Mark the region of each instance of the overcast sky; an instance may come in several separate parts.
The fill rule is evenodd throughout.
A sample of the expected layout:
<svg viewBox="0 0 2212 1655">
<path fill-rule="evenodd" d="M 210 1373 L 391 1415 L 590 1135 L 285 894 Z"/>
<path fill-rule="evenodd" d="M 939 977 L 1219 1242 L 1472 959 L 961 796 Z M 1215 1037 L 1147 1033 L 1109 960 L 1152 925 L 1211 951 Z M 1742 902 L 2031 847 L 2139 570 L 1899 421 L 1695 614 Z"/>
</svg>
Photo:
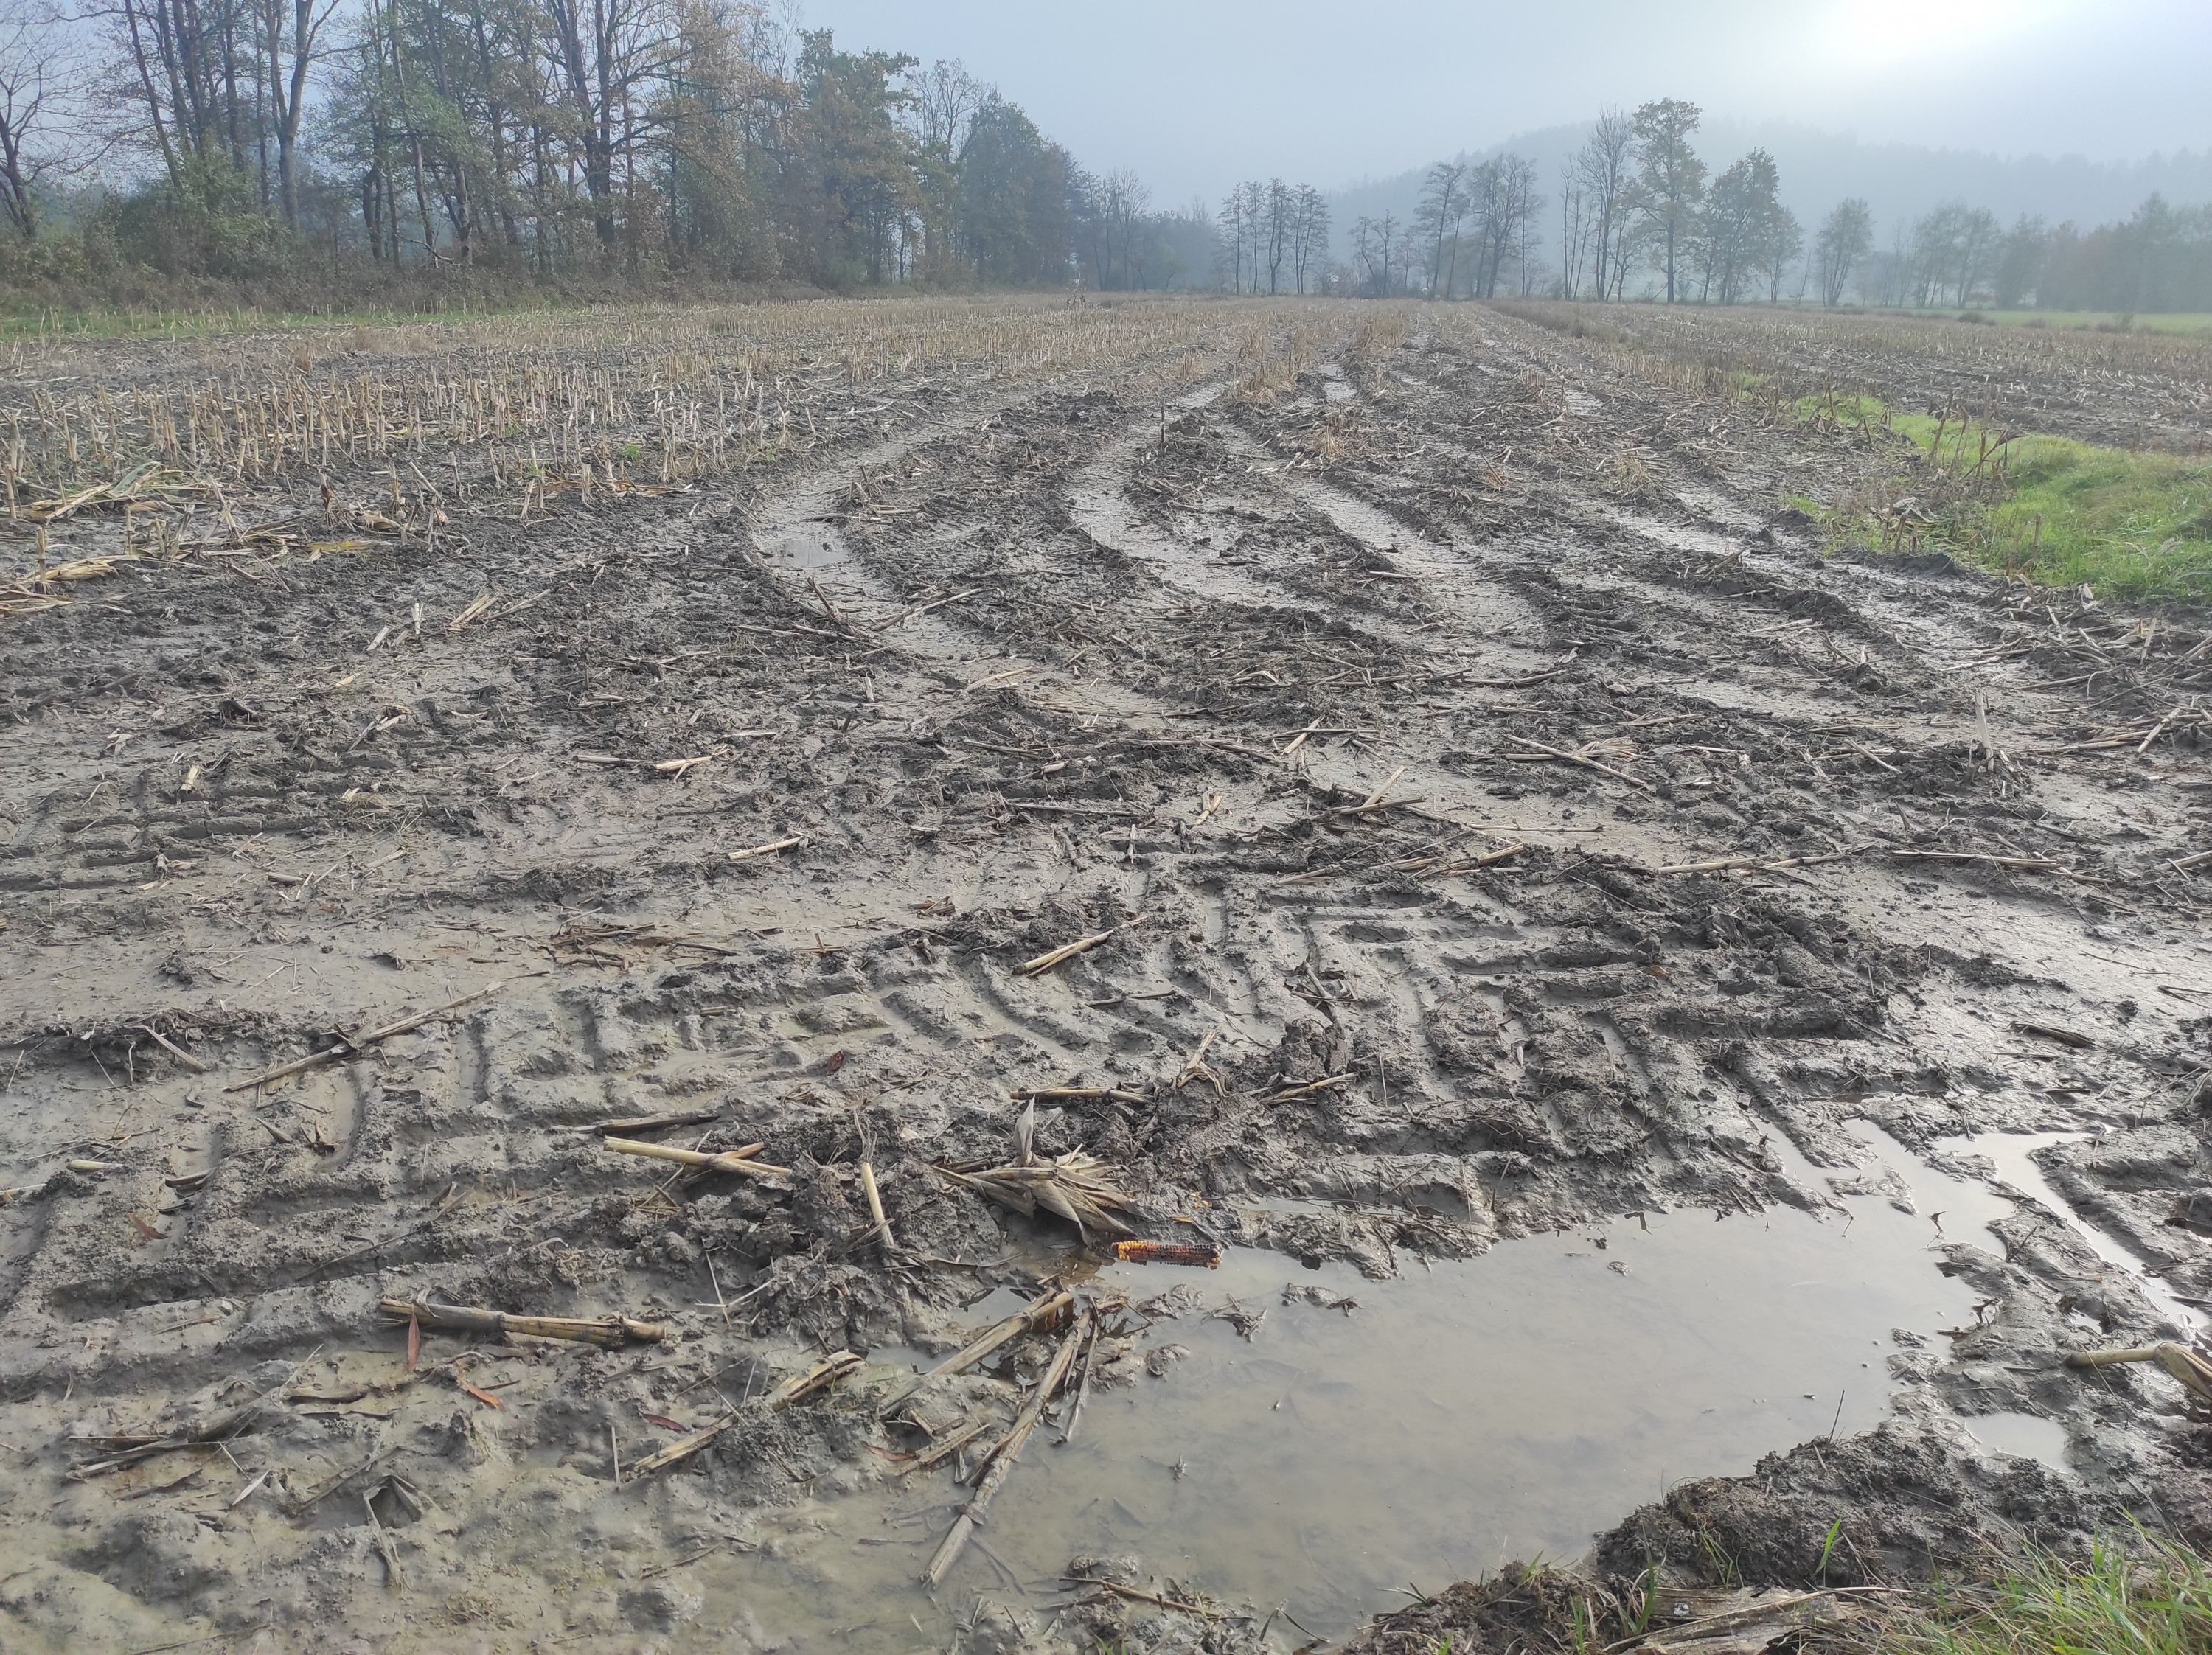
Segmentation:
<svg viewBox="0 0 2212 1655">
<path fill-rule="evenodd" d="M 2212 0 L 805 0 L 807 25 L 833 27 L 842 44 L 964 59 L 1095 171 L 1133 166 L 1152 185 L 1158 205 L 1218 195 L 1235 179 L 1276 174 L 1332 188 L 1589 115 L 1598 105 L 1686 96 L 1716 115 L 1749 120 L 1784 118 L 1878 141 L 2119 161 L 2164 149 L 2212 148 Z"/>
</svg>

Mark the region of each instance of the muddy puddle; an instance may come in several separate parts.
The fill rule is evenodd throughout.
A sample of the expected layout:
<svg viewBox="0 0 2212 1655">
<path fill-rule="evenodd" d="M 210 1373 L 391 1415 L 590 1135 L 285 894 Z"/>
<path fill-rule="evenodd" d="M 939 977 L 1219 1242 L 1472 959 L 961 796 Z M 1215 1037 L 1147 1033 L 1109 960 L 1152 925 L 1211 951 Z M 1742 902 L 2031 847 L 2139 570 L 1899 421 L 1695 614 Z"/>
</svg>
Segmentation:
<svg viewBox="0 0 2212 1655">
<path fill-rule="evenodd" d="M 1925 1216 L 1942 1239 L 1992 1246 L 1990 1229 L 2027 1208 L 2073 1234 L 2106 1269 L 2104 1278 L 2133 1287 L 2173 1330 L 2192 1337 L 2205 1323 L 2203 1311 L 2177 1294 L 2122 1239 L 2087 1219 L 2057 1191 L 2036 1158 L 2061 1146 L 2097 1143 L 2097 1134 L 2080 1132 L 1996 1132 L 1936 1139 L 1926 1157 L 1918 1156 L 1869 1119 L 1846 1122 L 1847 1131 L 1875 1151 L 1882 1166 L 1898 1175 L 1907 1192 L 1903 1203 Z"/>
<path fill-rule="evenodd" d="M 2069 1470 L 2067 1453 L 2069 1433 L 2058 1422 L 2025 1413 L 2008 1411 L 1974 1416 L 1967 1424 L 1968 1434 L 1978 1444 L 1991 1452 L 2009 1458 L 2032 1459 L 2060 1472 Z"/>
<path fill-rule="evenodd" d="M 2008 1188 L 2069 1229 L 2118 1277 L 2140 1289 L 2159 1315 L 2174 1329 L 2192 1337 L 2205 1323 L 2203 1312 L 2179 1297 L 2122 1240 L 2087 1220 L 2055 1188 L 2035 1158 L 2047 1149 L 2096 1140 L 2093 1133 L 1993 1133 L 1937 1141 L 1936 1155 L 1966 1170 L 1985 1162 L 1993 1169 L 1988 1181 L 1928 1171 L 1936 1187 L 1921 1186 L 1925 1193 L 1943 1193 L 1954 1203 L 1953 1210 L 1970 1213 L 1983 1224 L 2004 1218 L 2015 1205 L 2002 1191 Z M 1860 1123 L 1863 1131 L 1879 1131 Z"/>
<path fill-rule="evenodd" d="M 988 1539 L 948 1583 L 939 1606 L 1000 1600 L 1042 1610 L 1064 1597 L 1070 1559 L 1136 1560 L 1141 1575 L 1226 1601 L 1284 1608 L 1318 1634 L 1342 1634 L 1393 1603 L 1401 1585 L 1481 1575 L 1517 1558 L 1578 1558 L 1611 1514 L 1697 1476 L 1747 1474 L 1765 1453 L 1869 1430 L 1891 1411 L 1891 1353 L 1941 1343 L 1976 1324 L 1975 1291 L 1940 1267 L 1950 1243 L 1996 1246 L 1988 1230 L 2031 1204 L 2077 1233 L 2183 1330 L 2201 1319 L 2057 1194 L 2033 1157 L 2084 1134 L 1988 1134 L 1939 1142 L 1923 1157 L 1863 1118 L 1849 1128 L 1869 1152 L 1858 1170 L 1820 1172 L 1779 1139 L 1765 1147 L 1820 1209 L 1646 1212 L 1615 1223 L 1503 1242 L 1474 1261 L 1434 1261 L 1397 1279 L 1371 1282 L 1341 1263 L 1310 1270 L 1269 1251 L 1232 1248 L 1216 1273 L 1109 1267 L 1095 1281 L 1127 1295 L 1152 1325 L 1140 1339 L 1150 1377 L 1093 1398 L 1076 1442 L 1041 1455 L 994 1511 Z M 805 1577 L 909 1603 L 907 1613 L 842 1628 L 858 1647 L 905 1648 L 927 1602 L 912 1583 L 952 1506 L 941 1488 L 896 1501 L 851 1502 L 806 1554 Z M 1966 1418 L 1962 1448 L 2069 1471 L 2069 1428 L 2033 1413 L 2002 1409 Z M 741 1566 L 752 1593 L 775 1593 L 793 1558 Z M 1004 1289 L 971 1307 L 979 1322 L 1018 1306 Z"/>
<path fill-rule="evenodd" d="M 1042 1608 L 1062 1597 L 1072 1558 L 1137 1558 L 1141 1574 L 1264 1610 L 1281 1604 L 1317 1635 L 1341 1634 L 1391 1603 L 1408 1580 L 1427 1587 L 1535 1555 L 1571 1560 L 1617 1513 L 1692 1476 L 1747 1473 L 1763 1453 L 1875 1426 L 1888 1409 L 1895 1335 L 1930 1342 L 1972 1316 L 1972 1290 L 1938 1272 L 1929 1224 L 1878 1196 L 1850 1196 L 1819 1215 L 1785 1207 L 1727 1216 L 1694 1209 L 1503 1243 L 1474 1261 L 1436 1261 L 1395 1281 L 1369 1281 L 1343 1264 L 1310 1270 L 1267 1250 L 1231 1249 L 1218 1272 L 1110 1267 L 1097 1276 L 1153 1320 L 1139 1342 L 1155 1373 L 1091 1398 L 1075 1443 L 1030 1455 L 934 1603 L 914 1584 L 958 1496 L 940 1471 L 902 1497 L 866 1496 L 823 1509 L 818 1533 L 701 1576 L 783 1631 L 821 1622 L 815 1591 L 870 1606 L 837 1624 L 849 1648 L 904 1650 L 982 1598 Z M 1984 1440 L 1993 1452 L 2054 1452 L 2030 1424 Z M 1004 1291 L 972 1307 L 979 1325 L 1018 1303 Z M 872 1360 L 891 1364 L 913 1354 L 879 1349 Z"/>
</svg>

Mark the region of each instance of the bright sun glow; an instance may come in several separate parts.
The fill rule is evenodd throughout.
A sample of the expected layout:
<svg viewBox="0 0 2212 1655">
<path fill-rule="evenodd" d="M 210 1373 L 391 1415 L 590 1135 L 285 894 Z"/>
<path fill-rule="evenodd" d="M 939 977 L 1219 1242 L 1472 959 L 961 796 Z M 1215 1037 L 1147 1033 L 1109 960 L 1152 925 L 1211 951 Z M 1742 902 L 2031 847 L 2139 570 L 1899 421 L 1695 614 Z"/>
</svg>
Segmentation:
<svg viewBox="0 0 2212 1655">
<path fill-rule="evenodd" d="M 1972 52 L 2004 45 L 2088 8 L 2068 0 L 1850 0 L 1826 9 L 1817 29 L 1820 47 L 1846 63 L 1867 66 L 1905 67 L 1952 60 Z"/>
</svg>

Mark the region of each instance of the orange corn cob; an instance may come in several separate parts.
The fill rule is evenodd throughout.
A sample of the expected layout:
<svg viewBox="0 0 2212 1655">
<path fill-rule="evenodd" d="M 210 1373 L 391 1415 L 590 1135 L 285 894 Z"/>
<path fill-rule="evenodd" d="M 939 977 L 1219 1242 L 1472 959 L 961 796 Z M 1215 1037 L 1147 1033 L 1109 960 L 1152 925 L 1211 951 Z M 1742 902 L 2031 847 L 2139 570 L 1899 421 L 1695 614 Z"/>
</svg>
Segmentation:
<svg viewBox="0 0 2212 1655">
<path fill-rule="evenodd" d="M 1170 1243 L 1148 1240 L 1127 1240 L 1115 1243 L 1114 1249 L 1116 1258 L 1123 1262 L 1172 1264 L 1212 1269 L 1220 1265 L 1220 1252 L 1213 1246 Z"/>
</svg>

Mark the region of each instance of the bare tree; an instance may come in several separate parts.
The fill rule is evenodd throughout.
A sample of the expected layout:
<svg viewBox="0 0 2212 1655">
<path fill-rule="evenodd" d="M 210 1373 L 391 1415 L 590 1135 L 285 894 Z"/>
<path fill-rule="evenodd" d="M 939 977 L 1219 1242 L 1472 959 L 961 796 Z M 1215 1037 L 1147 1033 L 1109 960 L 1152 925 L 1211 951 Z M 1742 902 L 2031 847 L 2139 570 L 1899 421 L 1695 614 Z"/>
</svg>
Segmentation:
<svg viewBox="0 0 2212 1655">
<path fill-rule="evenodd" d="M 912 82 L 913 101 L 908 109 L 908 124 L 925 151 L 957 165 L 978 113 L 988 100 L 996 95 L 994 88 L 972 76 L 959 60 L 939 60 Z"/>
<path fill-rule="evenodd" d="M 10 225 L 26 239 L 35 236 L 42 209 L 41 185 L 55 175 L 91 158 L 83 136 L 85 127 L 72 93 L 82 84 L 85 64 L 73 30 L 51 0 L 0 0 L 0 201 Z"/>
<path fill-rule="evenodd" d="M 1661 252 L 1668 304 L 1677 300 L 1679 265 L 1703 197 L 1705 166 L 1691 148 L 1690 140 L 1700 124 L 1701 112 L 1696 104 L 1668 98 L 1640 106 L 1633 119 L 1641 188 L 1655 242 Z"/>
<path fill-rule="evenodd" d="M 1295 230 L 1292 250 L 1293 276 L 1297 293 L 1306 294 L 1310 275 L 1318 287 L 1320 276 L 1327 268 L 1330 246 L 1330 213 L 1326 199 L 1316 188 L 1308 184 L 1297 188 L 1295 205 Z"/>
<path fill-rule="evenodd" d="M 1759 252 L 1759 262 L 1769 274 L 1769 305 L 1778 306 L 1784 272 L 1805 249 L 1806 239 L 1802 227 L 1793 212 L 1778 201 L 1766 223 Z"/>
<path fill-rule="evenodd" d="M 1571 166 L 1584 192 L 1592 240 L 1593 267 L 1598 283 L 1596 296 L 1601 301 L 1609 296 L 1608 278 L 1615 264 L 1616 243 L 1624 239 L 1632 217 L 1635 131 L 1631 119 L 1616 108 L 1601 109 L 1585 142 Z M 1619 261 L 1625 277 L 1626 260 Z"/>
<path fill-rule="evenodd" d="M 1608 255 L 1610 290 L 1616 301 L 1625 296 L 1627 280 L 1632 272 L 1644 262 L 1653 238 L 1652 223 L 1640 185 L 1632 185 L 1622 197 L 1623 214 L 1616 223 Z"/>
<path fill-rule="evenodd" d="M 1244 256 L 1244 221 L 1242 188 L 1233 189 L 1215 217 L 1215 237 L 1218 263 L 1227 276 L 1227 283 L 1234 293 L 1242 293 Z"/>
<path fill-rule="evenodd" d="M 1366 265 L 1374 297 L 1385 298 L 1391 296 L 1393 262 L 1397 254 L 1399 224 L 1394 215 L 1387 212 L 1378 220 L 1364 217 L 1354 226 L 1358 242 L 1356 256 Z"/>
<path fill-rule="evenodd" d="M 278 201 L 286 225 L 297 227 L 298 195 L 295 158 L 305 104 L 307 82 L 321 33 L 337 8 L 338 0 L 325 0 L 319 11 L 314 0 L 254 0 L 268 91 L 269 123 L 277 143 Z"/>
<path fill-rule="evenodd" d="M 1816 238 L 1815 252 L 1820 289 L 1825 303 L 1831 308 L 1840 304 L 1854 265 L 1873 247 L 1873 220 L 1869 204 L 1863 198 L 1853 197 L 1838 203 L 1825 219 Z"/>
<path fill-rule="evenodd" d="M 1250 290 L 1255 293 L 1259 290 L 1261 268 L 1264 263 L 1263 236 L 1267 198 L 1266 187 L 1260 180 L 1253 179 L 1241 186 L 1238 197 L 1243 221 L 1242 243 L 1247 252 L 1251 274 Z"/>
<path fill-rule="evenodd" d="M 236 85 L 235 16 L 227 4 L 204 8 L 195 0 L 118 0 L 105 15 L 121 48 L 113 90 L 117 100 L 132 110 L 131 135 L 160 155 L 172 188 L 183 192 L 198 168 L 225 154 L 224 130 L 238 123 L 225 120 L 226 89 Z"/>
<path fill-rule="evenodd" d="M 1876 303 L 1902 307 L 1912 302 L 1915 259 L 1911 241 L 1911 227 L 1901 218 L 1893 225 L 1891 247 L 1884 252 L 1874 255 L 1854 283 L 1863 300 L 1869 294 L 1870 276 L 1879 278 L 1874 288 Z"/>
<path fill-rule="evenodd" d="M 665 0 L 545 0 L 546 16 L 552 27 L 555 64 L 559 72 L 559 97 L 570 111 L 597 236 L 603 250 L 612 250 L 618 236 L 616 190 L 617 164 L 628 162 L 641 136 L 638 116 L 650 105 L 649 88 L 673 62 L 678 44 L 667 25 Z"/>
<path fill-rule="evenodd" d="M 910 96 L 902 123 L 913 139 L 921 186 L 919 268 L 933 275 L 948 269 L 954 254 L 954 223 L 958 213 L 960 163 L 978 118 L 997 94 L 995 88 L 970 74 L 958 60 L 939 60 L 926 71 L 909 77 L 907 89 Z"/>
<path fill-rule="evenodd" d="M 1413 272 L 1421 259 L 1416 228 L 1409 221 L 1401 228 L 1391 259 L 1398 273 L 1397 285 L 1410 295 L 1413 290 Z M 1386 214 L 1383 222 L 1386 227 L 1396 222 L 1392 216 Z M 1386 281 L 1390 272 L 1386 269 Z"/>
<path fill-rule="evenodd" d="M 1265 249 L 1268 293 L 1272 295 L 1279 292 L 1280 268 L 1290 251 L 1295 231 L 1295 195 L 1281 179 L 1276 178 L 1267 185 L 1265 197 L 1262 239 Z"/>
<path fill-rule="evenodd" d="M 1591 236 L 1591 223 L 1584 186 L 1572 160 L 1562 165 L 1559 180 L 1562 233 L 1559 296 L 1571 300 L 1578 298 Z"/>
<path fill-rule="evenodd" d="M 1474 260 L 1471 287 L 1477 297 L 1495 297 L 1509 263 L 1512 264 L 1523 292 L 1534 233 L 1530 221 L 1542 203 L 1534 188 L 1536 173 L 1534 163 L 1510 153 L 1470 167 L 1467 174 L 1468 216 L 1472 224 Z"/>
<path fill-rule="evenodd" d="M 1146 286 L 1145 260 L 1150 250 L 1146 233 L 1152 197 L 1150 188 L 1133 169 L 1123 167 L 1110 173 L 1106 181 L 1103 203 L 1104 225 L 1109 258 L 1123 287 L 1133 290 Z M 1102 281 L 1101 286 L 1111 285 L 1110 282 Z"/>
<path fill-rule="evenodd" d="M 1535 270 L 1534 251 L 1538 240 L 1535 224 L 1545 202 L 1536 188 L 1537 173 L 1534 163 L 1516 154 L 1503 158 L 1505 209 L 1509 215 L 1509 232 L 1520 294 L 1525 297 L 1529 292 Z"/>
<path fill-rule="evenodd" d="M 1960 223 L 1952 279 L 1959 305 L 1971 305 L 1982 282 L 1989 276 L 2002 240 L 2002 229 L 1994 213 L 1986 209 L 1972 209 L 1962 215 Z"/>
<path fill-rule="evenodd" d="M 1431 167 L 1419 205 L 1413 228 L 1430 244 L 1429 298 L 1450 297 L 1454 289 L 1461 223 L 1469 206 L 1466 185 L 1469 170 L 1465 165 L 1440 162 Z M 1451 274 L 1446 272 L 1445 263 L 1448 247 L 1452 262 Z"/>
<path fill-rule="evenodd" d="M 1219 264 L 1232 292 L 1259 292 L 1261 270 L 1267 262 L 1271 197 L 1269 187 L 1255 179 L 1233 187 L 1216 217 L 1216 242 Z"/>
</svg>

